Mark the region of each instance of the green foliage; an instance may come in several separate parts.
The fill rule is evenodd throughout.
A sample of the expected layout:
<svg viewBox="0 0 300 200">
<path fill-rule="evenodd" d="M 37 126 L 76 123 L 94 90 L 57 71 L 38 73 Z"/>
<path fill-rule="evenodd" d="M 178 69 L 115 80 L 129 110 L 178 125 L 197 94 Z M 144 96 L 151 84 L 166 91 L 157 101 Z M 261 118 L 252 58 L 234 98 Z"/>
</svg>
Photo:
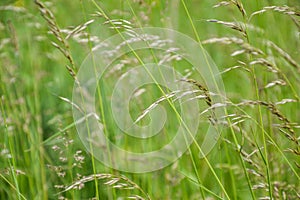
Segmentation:
<svg viewBox="0 0 300 200">
<path fill-rule="evenodd" d="M 300 147 L 299 143 L 300 93 L 300 62 L 299 52 L 300 22 L 299 1 L 241 1 L 235 0 L 226 2 L 170 0 L 166 1 L 122 0 L 102 1 L 53 1 L 49 2 L 15 1 L 7 1 L 0 2 L 0 164 L 0 199 L 99 199 L 117 199 L 122 198 L 145 199 L 297 199 L 300 195 Z M 78 137 L 72 116 L 72 90 L 81 63 L 93 47 L 113 34 L 117 34 L 129 27 L 122 26 L 117 29 L 118 24 L 110 20 L 122 21 L 127 20 L 133 28 L 152 26 L 172 28 L 192 37 L 207 50 L 221 72 L 226 90 L 226 116 L 215 123 L 222 123 L 224 129 L 217 144 L 209 155 L 204 159 L 199 159 L 199 146 L 203 138 L 200 134 L 184 155 L 170 166 L 155 172 L 140 174 L 127 173 L 108 168 L 88 153 Z M 146 85 L 143 89 L 150 92 L 141 93 L 139 99 L 133 99 L 129 106 L 131 116 L 135 119 L 156 103 L 171 109 L 176 103 L 168 105 L 168 98 L 159 103 L 155 102 L 166 95 L 153 86 Z M 199 89 L 204 98 L 199 100 L 199 106 L 203 109 L 213 110 L 214 105 L 209 102 L 209 94 L 202 79 L 187 70 L 190 66 L 183 61 L 174 62 L 174 67 L 186 75 L 190 73 L 189 82 L 194 89 Z M 175 115 L 162 131 L 166 137 L 157 136 L 143 147 L 148 150 L 158 150 L 157 139 L 168 143 L 167 133 L 176 131 L 179 122 Z M 108 87 L 124 73 L 137 63 L 133 53 L 119 58 L 127 64 L 108 73 L 112 81 L 105 83 Z M 123 133 L 113 122 L 109 108 L 109 99 L 103 99 L 107 106 L 98 112 L 106 112 L 107 125 L 112 142 Z M 124 136 L 119 144 L 125 149 L 138 151 L 136 138 Z M 195 119 L 208 124 L 210 116 L 206 115 Z M 150 119 L 146 116 L 137 123 L 144 125 L 149 123 Z M 146 59 L 152 56 L 140 51 Z"/>
</svg>

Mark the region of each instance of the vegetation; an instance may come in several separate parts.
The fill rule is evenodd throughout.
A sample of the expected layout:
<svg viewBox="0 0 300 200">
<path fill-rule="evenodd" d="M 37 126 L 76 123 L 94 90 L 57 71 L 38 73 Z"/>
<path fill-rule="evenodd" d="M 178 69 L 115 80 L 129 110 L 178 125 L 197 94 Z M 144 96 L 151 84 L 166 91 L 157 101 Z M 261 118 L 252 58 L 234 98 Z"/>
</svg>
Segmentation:
<svg viewBox="0 0 300 200">
<path fill-rule="evenodd" d="M 141 0 L 79 1 L 5 0 L 0 3 L 0 168 L 0 199 L 273 199 L 300 199 L 300 181 L 300 63 L 300 4 L 298 0 L 259 1 L 233 0 L 229 1 Z M 84 59 L 102 42 L 114 35 L 126 35 L 132 38 L 139 37 L 135 32 L 135 28 L 162 27 L 178 31 L 192 38 L 207 51 L 218 68 L 226 92 L 219 102 L 214 100 L 214 91 L 210 91 L 204 77 L 196 73 L 194 66 L 182 59 L 182 55 L 161 50 L 134 50 L 113 61 L 99 83 L 96 100 L 98 116 L 108 138 L 122 149 L 135 152 L 159 150 L 164 142 L 169 144 L 181 123 L 180 98 L 188 102 L 196 99 L 199 107 L 199 117 L 194 119 L 195 124 L 200 124 L 196 138 L 179 159 L 162 169 L 141 173 L 126 172 L 108 167 L 97 159 L 95 146 L 85 146 L 78 134 L 72 111 L 76 106 L 72 97 L 74 84 L 80 85 L 78 74 Z M 157 135 L 143 142 L 139 139 L 125 134 L 115 122 L 109 105 L 114 86 L 123 75 L 138 65 L 144 65 L 150 62 L 168 64 L 184 76 L 179 81 L 189 86 L 188 90 L 174 93 L 156 83 L 139 86 L 129 101 L 129 114 L 135 123 L 141 126 L 151 123 L 150 112 L 162 105 L 168 114 L 166 124 Z M 209 125 L 220 128 L 220 137 L 211 152 L 203 158 L 198 157 L 202 152 L 203 132 Z M 217 110 L 223 110 L 224 115 L 215 117 Z M 128 166 L 134 161 L 127 159 Z"/>
</svg>

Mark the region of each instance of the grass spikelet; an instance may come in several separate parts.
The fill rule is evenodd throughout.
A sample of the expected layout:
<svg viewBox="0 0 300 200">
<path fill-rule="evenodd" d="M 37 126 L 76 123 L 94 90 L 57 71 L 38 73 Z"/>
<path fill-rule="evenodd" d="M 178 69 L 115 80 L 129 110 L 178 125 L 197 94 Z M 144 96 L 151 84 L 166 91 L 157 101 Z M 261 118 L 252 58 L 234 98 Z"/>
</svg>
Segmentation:
<svg viewBox="0 0 300 200">
<path fill-rule="evenodd" d="M 279 79 L 274 81 L 273 81 L 269 83 L 264 87 L 265 89 L 273 87 L 277 85 L 285 86 L 286 84 L 286 82 L 281 79 Z"/>
<path fill-rule="evenodd" d="M 242 3 L 240 1 L 236 0 L 232 0 L 230 1 L 222 1 L 217 4 L 213 6 L 213 8 L 217 8 L 223 6 L 227 6 L 232 4 L 235 5 L 242 14 L 244 18 L 246 16 L 246 12 L 244 8 Z"/>
<path fill-rule="evenodd" d="M 237 50 L 232 53 L 231 54 L 232 57 L 245 53 L 253 55 L 264 55 L 264 52 L 263 51 L 259 49 L 254 47 L 247 43 L 242 43 L 244 44 L 241 44 L 242 49 Z"/>
<path fill-rule="evenodd" d="M 141 115 L 138 116 L 134 123 L 135 124 L 139 122 L 141 120 L 152 110 L 156 107 L 162 102 L 171 98 L 175 96 L 178 91 L 174 91 L 161 97 L 153 103 L 147 108 L 143 111 Z"/>
<path fill-rule="evenodd" d="M 226 69 L 219 73 L 223 74 L 236 69 L 240 69 L 240 68 L 248 72 L 250 72 L 250 70 L 244 66 L 236 65 L 232 67 L 230 67 Z"/>
<path fill-rule="evenodd" d="M 205 100 L 208 106 L 211 107 L 212 105 L 212 100 L 210 96 L 209 92 L 207 88 L 197 81 L 193 79 L 182 79 L 179 81 L 182 81 L 193 84 L 194 85 L 200 89 L 202 92 L 203 90 L 204 95 L 206 96 Z"/>
<path fill-rule="evenodd" d="M 231 0 L 231 1 L 235 6 L 236 4 L 236 6 L 242 14 L 244 18 L 246 15 L 247 15 L 243 5 L 240 1 L 236 0 Z"/>
<path fill-rule="evenodd" d="M 70 32 L 66 37 L 65 39 L 67 40 L 71 37 L 72 37 L 77 34 L 84 30 L 88 27 L 88 25 L 92 24 L 95 20 L 94 19 L 87 21 L 87 22 L 76 27 L 71 31 Z"/>
<path fill-rule="evenodd" d="M 202 44 L 210 44 L 214 43 L 227 44 L 232 44 L 232 43 L 240 45 L 244 43 L 244 40 L 236 37 L 222 37 L 218 38 L 210 38 L 206 40 L 202 41 Z"/>
<path fill-rule="evenodd" d="M 264 66 L 265 66 L 268 68 L 266 69 L 273 73 L 278 73 L 278 70 L 276 66 L 269 61 L 263 58 L 258 58 L 254 60 L 249 63 L 249 65 L 254 65 L 258 64 Z"/>
<path fill-rule="evenodd" d="M 65 189 L 61 192 L 59 194 L 75 189 L 79 189 L 79 190 L 83 188 L 85 183 L 93 181 L 96 179 L 99 180 L 104 181 L 104 185 L 107 185 L 120 190 L 136 190 L 140 192 L 144 197 L 141 197 L 137 195 L 132 195 L 138 197 L 142 199 L 144 199 L 151 200 L 150 196 L 144 191 L 135 183 L 126 177 L 122 175 L 105 174 L 103 173 L 101 174 L 94 174 L 87 176 L 84 177 L 76 181 L 70 185 L 65 187 Z"/>
<path fill-rule="evenodd" d="M 283 99 L 283 100 L 275 103 L 275 105 L 280 105 L 293 102 L 297 102 L 297 100 L 293 99 Z"/>
<path fill-rule="evenodd" d="M 263 12 L 269 11 L 273 11 L 281 13 L 288 15 L 300 16 L 300 12 L 288 6 L 284 5 L 285 6 L 269 6 L 265 7 L 262 9 L 251 14 L 250 19 L 254 16 L 258 14 L 265 13 Z"/>
<path fill-rule="evenodd" d="M 217 8 L 222 6 L 226 6 L 232 4 L 228 1 L 222 1 L 217 4 L 213 6 L 213 8 Z"/>
<path fill-rule="evenodd" d="M 210 22 L 220 24 L 230 28 L 234 30 L 236 30 L 241 33 L 244 37 L 247 37 L 247 34 L 245 29 L 242 25 L 242 24 L 234 22 L 227 22 L 214 19 L 208 19 L 207 22 Z"/>
<path fill-rule="evenodd" d="M 134 25 L 129 21 L 124 19 L 106 19 L 106 21 L 102 24 L 107 25 L 109 25 L 109 27 L 107 28 L 112 29 L 118 31 L 116 32 L 125 31 L 123 32 L 133 38 L 137 37 L 138 35 L 133 29 Z"/>
<path fill-rule="evenodd" d="M 253 46 L 239 38 L 233 37 L 223 37 L 219 38 L 211 38 L 203 41 L 202 43 L 205 44 L 209 44 L 216 43 L 228 45 L 232 44 L 236 44 L 240 46 L 242 49 L 237 50 L 232 53 L 231 56 L 233 56 L 233 57 L 241 54 L 246 53 L 254 55 L 264 55 L 265 53 L 261 50 Z"/>
</svg>

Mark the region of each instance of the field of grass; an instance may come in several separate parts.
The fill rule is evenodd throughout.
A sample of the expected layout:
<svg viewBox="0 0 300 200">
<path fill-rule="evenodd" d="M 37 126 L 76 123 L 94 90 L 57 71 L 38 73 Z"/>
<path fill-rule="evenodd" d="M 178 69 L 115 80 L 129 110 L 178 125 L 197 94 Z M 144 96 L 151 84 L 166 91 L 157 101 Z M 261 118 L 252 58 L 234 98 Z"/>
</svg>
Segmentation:
<svg viewBox="0 0 300 200">
<path fill-rule="evenodd" d="M 300 199 L 300 2 L 296 0 L 233 0 L 229 1 L 205 0 L 89 0 L 82 1 L 1 0 L 0 5 L 0 199 L 171 199 Z M 164 145 L 174 142 L 165 153 L 161 153 L 152 159 L 147 159 L 144 153 L 164 150 Z M 89 87 L 96 78 L 95 93 L 89 94 Z M 203 144 L 205 135 L 214 142 Z M 107 68 L 101 71 L 101 63 L 107 64 Z M 88 123 L 97 123 L 97 131 Z M 171 71 L 164 71 L 163 66 L 170 66 Z M 182 33 L 183 42 L 175 36 Z M 139 136 L 148 134 L 152 136 L 144 139 Z M 177 138 L 181 129 L 183 138 Z M 145 74 L 139 73 L 138 65 Z M 141 43 L 147 48 L 138 48 Z M 162 77 L 161 83 L 156 77 Z M 157 129 L 157 135 L 151 135 Z M 168 80 L 174 76 L 176 80 Z"/>
</svg>

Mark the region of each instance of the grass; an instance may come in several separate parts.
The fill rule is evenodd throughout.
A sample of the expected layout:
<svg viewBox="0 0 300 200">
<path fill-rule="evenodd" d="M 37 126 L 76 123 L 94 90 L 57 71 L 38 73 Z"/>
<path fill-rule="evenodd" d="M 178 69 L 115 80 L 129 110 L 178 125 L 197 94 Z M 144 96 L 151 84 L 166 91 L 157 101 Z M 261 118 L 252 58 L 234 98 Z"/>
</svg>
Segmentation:
<svg viewBox="0 0 300 200">
<path fill-rule="evenodd" d="M 300 172 L 299 118 L 300 70 L 299 57 L 300 5 L 298 1 L 183 1 L 138 1 L 128 0 L 98 1 L 52 2 L 21 0 L 0 2 L 0 82 L 0 185 L 0 199 L 296 199 L 300 198 Z M 107 167 L 97 159 L 99 148 L 93 142 L 85 143 L 80 140 L 73 117 L 72 108 L 86 112 L 85 108 L 72 99 L 73 85 L 81 85 L 79 68 L 87 55 L 101 42 L 113 35 L 121 35 L 122 40 L 129 37 L 138 37 L 133 28 L 143 28 L 151 26 L 166 27 L 182 32 L 198 42 L 199 48 L 207 51 L 218 68 L 226 91 L 222 96 L 217 96 L 204 77 L 196 73 L 195 68 L 175 51 L 167 52 L 163 50 L 133 50 L 134 46 L 126 45 L 131 52 L 123 55 L 109 65 L 98 85 L 95 103 L 97 107 L 96 113 L 106 135 L 115 144 L 128 151 L 137 152 L 158 150 L 171 141 L 181 124 L 185 130 L 182 146 L 189 137 L 193 142 L 179 159 L 162 169 L 145 173 L 134 173 L 121 171 Z M 186 86 L 185 90 L 172 91 L 168 88 L 161 86 L 148 70 L 154 83 L 137 87 L 130 99 L 128 114 L 136 125 L 150 125 L 148 131 L 152 131 L 150 114 L 164 106 L 168 118 L 158 135 L 144 140 L 126 134 L 115 122 L 110 105 L 113 88 L 117 81 L 136 66 L 141 65 L 145 70 L 148 62 L 169 64 L 184 77 L 176 81 Z M 192 132 L 185 123 L 180 105 L 183 101 L 199 107 L 199 116 L 192 120 L 199 125 L 196 137 L 191 136 Z M 203 158 L 202 141 L 209 124 L 218 129 L 222 128 L 218 142 L 208 155 Z M 142 163 L 128 159 L 119 160 L 107 152 L 111 165 L 125 164 L 142 168 Z M 88 129 L 87 137 L 93 140 L 93 131 Z M 211 62 L 208 57 L 203 63 L 209 66 Z M 148 40 L 147 45 L 160 40 Z M 83 88 L 80 94 L 85 98 Z M 220 117 L 215 113 L 223 113 Z"/>
</svg>

